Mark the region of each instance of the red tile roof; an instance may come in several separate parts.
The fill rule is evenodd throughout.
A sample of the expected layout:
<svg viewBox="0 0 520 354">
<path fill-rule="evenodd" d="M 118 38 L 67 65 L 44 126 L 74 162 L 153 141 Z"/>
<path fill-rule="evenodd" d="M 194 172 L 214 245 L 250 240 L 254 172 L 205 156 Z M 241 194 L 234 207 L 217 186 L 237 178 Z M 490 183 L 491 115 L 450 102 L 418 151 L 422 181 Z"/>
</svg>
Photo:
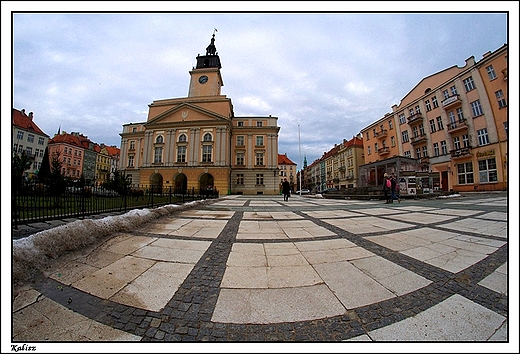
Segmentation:
<svg viewBox="0 0 520 354">
<path fill-rule="evenodd" d="M 13 126 L 15 126 L 19 128 L 27 131 L 31 131 L 42 136 L 50 137 L 42 131 L 32 120 L 32 112 L 30 112 L 28 117 L 25 113 L 25 110 L 20 111 L 12 107 L 12 122 Z"/>
<path fill-rule="evenodd" d="M 295 163 L 288 158 L 286 154 L 278 154 L 278 164 L 281 165 L 281 164 L 288 165 L 296 165 L 296 163 Z"/>
</svg>

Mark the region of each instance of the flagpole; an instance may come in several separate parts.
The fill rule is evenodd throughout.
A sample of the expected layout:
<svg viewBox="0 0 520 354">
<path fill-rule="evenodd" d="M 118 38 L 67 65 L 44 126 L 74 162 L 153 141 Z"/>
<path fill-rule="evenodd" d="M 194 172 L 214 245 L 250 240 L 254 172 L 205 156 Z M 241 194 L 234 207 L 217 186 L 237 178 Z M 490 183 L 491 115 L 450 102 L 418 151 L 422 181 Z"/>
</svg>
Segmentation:
<svg viewBox="0 0 520 354">
<path fill-rule="evenodd" d="M 301 182 L 302 174 L 302 167 L 301 154 L 300 137 L 300 126 L 298 123 L 298 138 L 299 156 L 300 171 L 299 178 L 299 186 L 300 194 L 301 196 L 302 186 Z"/>
</svg>

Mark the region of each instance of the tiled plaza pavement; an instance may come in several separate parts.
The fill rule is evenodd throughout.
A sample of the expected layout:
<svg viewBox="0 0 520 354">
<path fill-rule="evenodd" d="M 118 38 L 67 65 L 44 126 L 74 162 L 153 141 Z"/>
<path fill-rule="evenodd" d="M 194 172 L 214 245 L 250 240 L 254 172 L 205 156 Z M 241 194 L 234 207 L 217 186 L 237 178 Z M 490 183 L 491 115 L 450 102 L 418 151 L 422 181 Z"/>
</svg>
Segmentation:
<svg viewBox="0 0 520 354">
<path fill-rule="evenodd" d="M 336 200 L 297 196 L 284 203 L 282 196 L 225 196 L 212 203 L 157 219 L 130 233 L 119 233 L 103 244 L 59 258 L 46 272 L 47 277 L 19 296 L 13 304 L 12 342 L 73 341 L 247 341 L 309 341 L 508 342 L 508 223 L 507 194 L 479 193 L 456 198 L 408 200 L 388 205 L 378 201 Z"/>
</svg>

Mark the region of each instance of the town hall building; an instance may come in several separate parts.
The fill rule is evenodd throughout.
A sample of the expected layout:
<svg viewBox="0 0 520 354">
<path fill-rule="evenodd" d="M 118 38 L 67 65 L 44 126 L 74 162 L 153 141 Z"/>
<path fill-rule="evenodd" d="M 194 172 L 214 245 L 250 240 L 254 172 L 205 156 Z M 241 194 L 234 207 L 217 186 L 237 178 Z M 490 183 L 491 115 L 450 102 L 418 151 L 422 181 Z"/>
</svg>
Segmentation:
<svg viewBox="0 0 520 354">
<path fill-rule="evenodd" d="M 221 73 L 221 62 L 215 46 L 215 33 L 204 55 L 198 55 L 196 65 L 190 72 L 190 80 L 188 97 L 157 100 L 150 103 L 147 122 L 124 124 L 121 135 L 121 150 L 119 170 L 124 172 L 132 180 L 132 187 L 146 189 L 162 189 L 170 187 L 178 192 L 203 192 L 209 189 L 217 190 L 219 194 L 279 194 L 278 135 L 280 128 L 277 123 L 278 118 L 273 116 L 235 117 L 231 99 L 221 94 L 221 89 L 224 85 Z"/>
</svg>

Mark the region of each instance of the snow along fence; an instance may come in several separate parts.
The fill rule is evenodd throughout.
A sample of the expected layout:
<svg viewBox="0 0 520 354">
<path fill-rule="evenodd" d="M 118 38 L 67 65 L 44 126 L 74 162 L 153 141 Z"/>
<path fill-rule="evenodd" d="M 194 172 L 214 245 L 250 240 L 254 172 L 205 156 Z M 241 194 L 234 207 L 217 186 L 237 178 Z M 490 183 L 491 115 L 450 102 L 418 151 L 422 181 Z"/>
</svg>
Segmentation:
<svg viewBox="0 0 520 354">
<path fill-rule="evenodd" d="M 119 216 L 110 216 L 100 219 L 90 219 L 80 220 L 36 233 L 21 239 L 13 240 L 12 261 L 12 276 L 13 286 L 30 280 L 44 269 L 50 261 L 70 252 L 77 251 L 117 232 L 133 231 L 144 224 L 160 217 L 169 215 L 198 205 L 212 203 L 214 199 L 189 202 L 181 205 L 172 204 L 152 209 L 135 209 Z"/>
</svg>

